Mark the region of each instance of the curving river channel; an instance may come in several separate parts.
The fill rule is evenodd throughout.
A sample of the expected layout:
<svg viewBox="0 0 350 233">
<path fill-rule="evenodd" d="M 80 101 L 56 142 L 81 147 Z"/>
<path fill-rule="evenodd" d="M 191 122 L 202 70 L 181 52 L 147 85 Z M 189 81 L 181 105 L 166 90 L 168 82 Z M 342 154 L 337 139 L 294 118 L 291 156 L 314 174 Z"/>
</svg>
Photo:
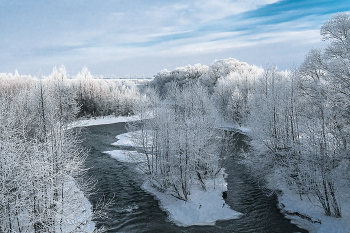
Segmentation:
<svg viewBox="0 0 350 233">
<path fill-rule="evenodd" d="M 230 156 L 225 167 L 228 175 L 227 179 L 228 185 L 228 194 L 226 202 L 231 208 L 244 214 L 241 218 L 233 220 L 219 221 L 213 226 L 203 226 L 179 227 L 169 221 L 165 212 L 161 210 L 156 199 L 151 195 L 141 189 L 142 180 L 139 173 L 135 172 L 135 168 L 128 164 L 122 163 L 112 158 L 107 154 L 102 153 L 103 151 L 114 150 L 119 148 L 110 144 L 116 141 L 115 136 L 119 134 L 126 133 L 125 127 L 125 123 L 115 123 L 115 124 L 91 126 L 87 127 L 82 130 L 82 135 L 84 139 L 82 146 L 90 150 L 88 158 L 86 160 L 86 166 L 90 168 L 88 175 L 96 178 L 98 182 L 96 186 L 95 193 L 89 197 L 90 202 L 94 204 L 100 200 L 104 196 L 107 200 L 114 197 L 114 202 L 107 213 L 108 218 L 104 220 L 104 225 L 109 229 L 108 232 L 251 232 L 255 233 L 264 232 L 277 232 L 281 233 L 296 232 L 308 232 L 294 225 L 279 212 L 275 195 L 269 196 L 254 181 L 253 177 L 249 175 L 244 166 L 235 162 L 234 156 Z"/>
</svg>

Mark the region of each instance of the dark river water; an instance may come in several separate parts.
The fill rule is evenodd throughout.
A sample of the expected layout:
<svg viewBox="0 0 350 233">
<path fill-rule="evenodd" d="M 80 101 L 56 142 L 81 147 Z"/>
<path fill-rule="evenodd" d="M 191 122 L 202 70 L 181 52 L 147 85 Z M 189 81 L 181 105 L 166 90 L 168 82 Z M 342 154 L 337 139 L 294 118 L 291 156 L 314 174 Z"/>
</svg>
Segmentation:
<svg viewBox="0 0 350 233">
<path fill-rule="evenodd" d="M 90 150 L 89 155 L 86 161 L 86 166 L 90 168 L 88 175 L 94 177 L 98 182 L 96 185 L 94 194 L 89 197 L 90 202 L 94 205 L 103 197 L 108 200 L 114 197 L 114 202 L 107 212 L 108 219 L 104 219 L 104 225 L 109 229 L 108 232 L 252 232 L 256 233 L 261 232 L 278 232 L 282 233 L 295 232 L 308 232 L 295 226 L 279 212 L 275 195 L 268 196 L 259 186 L 243 165 L 238 164 L 235 160 L 233 156 L 228 157 L 225 167 L 228 175 L 227 179 L 228 185 L 228 194 L 226 202 L 231 208 L 244 214 L 239 219 L 222 221 L 217 221 L 215 226 L 204 226 L 178 227 L 169 220 L 166 213 L 160 209 L 158 202 L 153 196 L 141 189 L 142 180 L 132 165 L 119 162 L 111 157 L 107 154 L 101 153 L 104 151 L 120 149 L 110 144 L 116 141 L 115 136 L 126 132 L 125 127 L 125 123 L 115 123 L 115 124 L 92 126 L 87 127 L 82 130 L 82 135 L 84 139 L 82 146 Z M 102 223 L 97 223 L 98 227 Z"/>
</svg>

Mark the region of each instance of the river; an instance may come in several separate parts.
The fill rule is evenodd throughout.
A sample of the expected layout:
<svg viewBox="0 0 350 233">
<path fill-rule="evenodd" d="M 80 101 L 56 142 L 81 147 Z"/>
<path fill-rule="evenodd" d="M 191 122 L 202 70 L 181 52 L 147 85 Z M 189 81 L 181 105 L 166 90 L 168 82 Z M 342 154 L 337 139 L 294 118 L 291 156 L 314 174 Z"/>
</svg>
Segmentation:
<svg viewBox="0 0 350 233">
<path fill-rule="evenodd" d="M 98 181 L 96 185 L 94 194 L 88 197 L 90 201 L 94 206 L 103 197 L 108 200 L 114 197 L 114 202 L 107 212 L 107 219 L 104 220 L 104 225 L 109 229 L 108 232 L 238 232 L 252 232 L 256 233 L 263 232 L 277 232 L 281 233 L 298 232 L 308 232 L 290 223 L 279 211 L 277 207 L 277 199 L 275 195 L 268 196 L 265 191 L 261 189 L 243 165 L 237 163 L 234 156 L 228 157 L 225 167 L 228 175 L 227 179 L 228 187 L 228 194 L 226 202 L 231 208 L 244 214 L 240 219 L 219 221 L 213 226 L 203 226 L 179 227 L 167 219 L 167 214 L 161 210 L 156 199 L 151 195 L 141 189 L 142 180 L 139 173 L 135 172 L 135 168 L 131 164 L 122 163 L 112 158 L 107 154 L 101 153 L 104 151 L 115 150 L 119 148 L 110 144 L 116 141 L 115 136 L 119 134 L 126 133 L 125 127 L 125 123 L 114 123 L 116 124 L 101 125 L 85 127 L 82 131 L 82 136 L 84 140 L 81 145 L 90 150 L 89 155 L 86 160 L 86 166 L 90 168 L 87 175 L 94 177 Z M 242 146 L 242 141 L 237 145 Z M 100 226 L 101 222 L 96 224 Z"/>
</svg>

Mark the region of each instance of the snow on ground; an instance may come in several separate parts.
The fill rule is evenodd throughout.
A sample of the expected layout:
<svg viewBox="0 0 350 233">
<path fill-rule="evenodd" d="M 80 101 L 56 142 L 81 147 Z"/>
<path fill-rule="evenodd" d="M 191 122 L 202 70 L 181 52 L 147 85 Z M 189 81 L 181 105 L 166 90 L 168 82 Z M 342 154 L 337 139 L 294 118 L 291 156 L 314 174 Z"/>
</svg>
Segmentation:
<svg viewBox="0 0 350 233">
<path fill-rule="evenodd" d="M 114 150 L 112 151 L 105 151 L 101 153 L 104 153 L 109 154 L 111 157 L 119 161 L 120 162 L 126 162 L 133 163 L 134 161 L 128 154 L 129 151 L 131 154 L 131 151 L 119 150 Z"/>
<path fill-rule="evenodd" d="M 212 180 L 205 180 L 207 190 L 203 191 L 199 184 L 192 189 L 187 202 L 178 199 L 168 194 L 160 192 L 155 188 L 154 188 L 150 179 L 146 179 L 142 187 L 146 191 L 154 195 L 160 202 L 161 208 L 167 212 L 170 220 L 180 226 L 203 225 L 214 225 L 217 220 L 238 219 L 242 214 L 231 209 L 225 202 L 222 196 L 222 192 L 227 191 L 227 184 L 225 180 L 226 174 L 223 168 L 215 182 Z M 138 171 L 141 172 L 146 170 L 146 156 L 143 154 L 135 151 L 117 150 L 109 151 L 102 152 L 107 154 L 121 162 L 136 163 Z M 136 144 L 130 139 L 132 134 L 136 134 L 140 132 L 133 132 L 119 135 L 115 138 L 119 139 L 117 142 L 112 145 L 133 146 Z"/>
<path fill-rule="evenodd" d="M 133 131 L 135 132 L 130 132 L 123 134 L 117 135 L 116 138 L 119 141 L 112 143 L 112 145 L 119 146 L 124 146 L 135 147 L 137 143 L 137 138 L 140 138 L 141 131 Z M 144 130 L 144 134 L 148 134 L 148 138 L 150 139 L 148 142 L 148 146 L 151 146 L 152 142 L 152 136 L 150 135 L 151 131 L 152 130 Z"/>
<path fill-rule="evenodd" d="M 117 139 L 119 140 L 113 143 L 112 144 L 112 145 L 119 146 L 127 146 L 131 147 L 135 146 L 135 144 L 133 140 L 132 139 L 132 134 L 130 133 L 124 133 L 126 134 L 121 134 L 116 136 L 116 140 Z"/>
<path fill-rule="evenodd" d="M 73 232 L 77 233 L 79 232 L 90 233 L 94 232 L 95 228 L 95 224 L 92 220 L 92 206 L 81 190 L 77 186 L 75 182 L 73 177 L 67 176 L 63 184 L 63 200 L 61 196 L 59 196 L 57 201 L 55 201 L 55 213 L 56 213 L 54 226 L 55 230 L 54 232 Z M 22 228 L 18 231 L 16 231 L 16 227 L 10 232 L 34 232 L 33 222 L 30 221 L 33 217 L 28 209 L 29 212 L 25 212 L 21 214 L 20 220 L 23 224 Z M 18 219 L 13 219 L 12 222 L 18 221 Z"/>
<path fill-rule="evenodd" d="M 280 176 L 277 170 L 274 175 L 269 176 L 268 181 L 272 185 L 271 188 L 276 187 L 283 192 L 278 197 L 278 203 L 280 209 L 282 213 L 286 214 L 286 218 L 292 219 L 292 223 L 297 225 L 301 228 L 305 229 L 312 233 L 350 233 L 350 194 L 347 188 L 338 191 L 343 194 L 338 200 L 341 204 L 342 218 L 337 218 L 326 216 L 324 215 L 324 211 L 320 203 L 312 196 L 308 197 L 304 195 L 302 196 L 302 200 L 300 199 L 300 195 L 293 191 L 288 188 L 284 182 L 276 182 L 276 180 L 283 180 Z M 311 218 L 311 221 L 303 218 L 296 215 L 291 215 L 287 213 L 296 213 L 296 212 L 301 214 L 305 217 Z"/>
<path fill-rule="evenodd" d="M 317 203 L 311 199 L 311 203 L 305 196 L 301 201 L 299 195 L 289 190 L 284 190 L 282 195 L 278 196 L 279 205 L 283 210 L 287 210 L 289 212 L 297 212 L 312 218 L 311 219 L 316 223 L 313 223 L 308 220 L 295 216 L 287 215 L 288 218 L 292 219 L 292 222 L 302 228 L 307 230 L 312 233 L 331 233 L 350 233 L 350 217 L 343 208 L 343 218 L 337 218 L 326 216 L 324 214 L 323 208 Z M 349 203 L 347 205 L 343 205 L 347 210 L 349 207 Z M 320 221 L 321 223 L 315 222 Z"/>
<path fill-rule="evenodd" d="M 144 190 L 154 195 L 160 202 L 161 208 L 167 212 L 170 220 L 180 226 L 203 225 L 214 225 L 217 220 L 235 219 L 240 217 L 241 213 L 234 211 L 227 205 L 222 197 L 222 192 L 227 191 L 227 184 L 224 178 L 225 174 L 223 169 L 218 178 L 215 179 L 215 187 L 214 185 L 214 181 L 210 180 L 205 180 L 207 189 L 205 192 L 198 186 L 192 190 L 187 202 L 178 199 L 165 193 L 160 192 L 152 186 L 152 182 L 150 180 L 146 180 L 142 186 Z M 146 157 L 144 154 L 133 151 L 117 150 L 109 151 L 104 152 L 121 162 L 137 163 L 142 167 L 137 167 L 140 172 L 144 171 L 146 167 L 145 166 Z"/>
<path fill-rule="evenodd" d="M 118 116 L 110 115 L 112 116 L 96 117 L 98 118 L 85 119 L 79 120 L 72 125 L 72 127 L 79 127 L 97 125 L 110 124 L 122 122 L 128 122 L 133 121 L 140 120 L 140 117 L 136 116 L 137 115 L 127 117 L 123 116 Z"/>
<path fill-rule="evenodd" d="M 160 192 L 152 186 L 152 182 L 148 179 L 141 187 L 146 191 L 154 195 L 160 202 L 160 207 L 168 213 L 169 219 L 177 225 L 186 227 L 193 225 L 214 225 L 217 220 L 222 220 L 235 219 L 239 218 L 242 214 L 231 209 L 229 205 L 227 205 L 222 197 L 222 192 L 227 190 L 227 184 L 221 175 L 225 175 L 224 170 L 216 180 L 215 189 L 213 184 L 209 184 L 210 181 L 206 181 L 207 188 L 206 192 L 199 188 L 199 185 L 192 189 L 187 202 L 178 199 L 165 193 Z"/>
<path fill-rule="evenodd" d="M 56 225 L 56 232 L 83 232 L 90 233 L 95 230 L 95 224 L 92 220 L 92 206 L 88 199 L 84 195 L 82 191 L 78 188 L 73 178 L 69 177 L 64 185 L 64 199 L 63 206 L 61 202 L 58 202 L 58 208 L 60 211 L 63 207 L 62 227 L 60 223 Z M 60 212 L 58 210 L 57 219 L 60 219 Z"/>
</svg>

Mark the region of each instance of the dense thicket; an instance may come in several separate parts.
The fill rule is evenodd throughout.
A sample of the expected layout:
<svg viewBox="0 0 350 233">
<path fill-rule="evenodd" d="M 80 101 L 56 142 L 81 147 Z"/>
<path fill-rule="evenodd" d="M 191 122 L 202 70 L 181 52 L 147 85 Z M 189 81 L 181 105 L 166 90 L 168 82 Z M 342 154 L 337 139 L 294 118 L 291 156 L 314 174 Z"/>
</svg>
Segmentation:
<svg viewBox="0 0 350 233">
<path fill-rule="evenodd" d="M 67 106 L 74 104 L 78 106 L 78 110 L 76 113 L 75 117 L 94 117 L 111 115 L 120 116 L 118 115 L 127 116 L 133 114 L 132 107 L 137 100 L 139 93 L 138 85 L 134 82 L 126 80 L 101 79 L 101 77 L 98 79 L 94 78 L 85 66 L 80 73 L 73 78 L 69 78 L 63 65 L 58 69 L 54 68 L 52 73 L 47 77 L 33 78 L 29 76 L 20 76 L 16 70 L 15 75 L 9 74 L 0 74 L 0 82 L 3 96 L 10 96 L 23 90 L 28 90 L 39 81 L 48 86 L 48 91 L 51 96 L 55 98 L 57 97 L 62 98 L 61 101 L 70 102 Z M 62 113 L 66 111 L 61 108 Z"/>
<path fill-rule="evenodd" d="M 193 66 L 189 65 L 184 67 L 179 67 L 173 70 L 174 71 L 163 70 L 159 72 L 155 75 L 153 80 L 150 82 L 149 86 L 153 88 L 158 92 L 161 97 L 165 97 L 173 82 L 177 82 L 176 83 L 180 88 L 184 86 L 189 85 L 196 82 L 200 76 L 207 72 L 208 68 L 207 66 L 199 64 L 197 64 Z"/>
<path fill-rule="evenodd" d="M 222 118 L 224 122 L 241 124 L 247 119 L 250 109 L 248 101 L 255 88 L 255 82 L 262 73 L 264 69 L 249 65 L 245 62 L 241 62 L 233 58 L 229 58 L 227 59 L 217 60 L 209 67 L 198 64 L 194 66 L 179 67 L 172 71 L 163 70 L 157 73 L 152 82 L 148 85 L 156 90 L 161 98 L 166 98 L 167 95 L 174 83 L 180 88 L 187 87 L 195 84 L 204 88 L 212 98 L 219 114 L 216 116 Z"/>
<path fill-rule="evenodd" d="M 83 189 L 88 195 L 87 183 L 81 178 L 85 170 L 84 161 L 87 154 L 79 145 L 78 134 L 70 128 L 78 117 L 102 116 L 111 114 L 120 115 L 132 115 L 132 107 L 138 98 L 137 88 L 133 83 L 99 80 L 94 80 L 88 70 L 84 68 L 74 79 L 68 79 L 65 68 L 61 67 L 58 71 L 55 67 L 50 77 L 33 78 L 29 76 L 20 76 L 17 71 L 15 75 L 7 74 L 0 74 L 0 232 L 91 232 L 95 229 L 91 221 L 94 217 L 91 207 L 78 188 Z"/>
<path fill-rule="evenodd" d="M 222 168 L 222 157 L 219 151 L 219 140 L 220 136 L 219 132 L 215 127 L 215 121 L 213 107 L 210 102 L 209 96 L 206 89 L 196 84 L 189 85 L 181 88 L 174 81 L 163 100 L 158 97 L 153 90 L 148 90 L 148 96 L 143 98 L 135 110 L 142 119 L 152 118 L 141 125 L 130 126 L 132 131 L 139 130 L 133 135 L 137 145 L 141 145 L 141 152 L 146 158 L 147 165 L 144 169 L 146 173 L 150 176 L 152 182 L 158 189 L 168 193 L 180 199 L 187 201 L 193 187 L 200 185 L 204 190 L 208 187 L 206 180 L 215 180 Z"/>
<path fill-rule="evenodd" d="M 74 177 L 81 175 L 84 170 L 84 164 L 85 152 L 78 145 L 75 134 L 66 127 L 75 117 L 78 107 L 65 99 L 65 87 L 60 85 L 58 80 L 54 80 L 51 87 L 40 81 L 36 82 L 26 89 L 21 88 L 11 90 L 1 89 L 0 96 L 0 232 L 65 232 L 69 231 L 84 232 L 87 223 L 92 217 L 89 206 L 84 206 L 84 201 L 72 192 L 77 192 Z M 49 93 L 51 88 L 56 86 L 55 91 L 51 93 L 57 95 L 54 99 Z M 80 216 L 84 218 L 77 219 L 73 216 Z M 81 215 L 85 209 L 86 215 Z"/>
<path fill-rule="evenodd" d="M 133 115 L 132 106 L 135 104 L 138 97 L 138 89 L 134 82 L 126 80 L 94 79 L 86 67 L 84 67 L 82 71 L 74 78 L 69 81 L 73 94 L 72 98 L 75 99 L 80 109 L 77 117 L 90 116 L 94 116 L 92 117 L 110 115 L 114 114 L 116 116 L 122 115 L 123 116 Z M 57 74 L 54 69 L 53 75 Z"/>
<path fill-rule="evenodd" d="M 228 59 L 220 60 L 214 62 L 207 73 L 200 77 L 199 82 L 200 84 L 205 86 L 212 95 L 212 100 L 220 117 L 221 117 L 223 122 L 240 125 L 245 123 L 251 111 L 249 101 L 255 90 L 255 86 L 258 79 L 264 70 L 255 66 L 251 66 L 244 62 L 240 62 L 232 58 Z"/>
</svg>

